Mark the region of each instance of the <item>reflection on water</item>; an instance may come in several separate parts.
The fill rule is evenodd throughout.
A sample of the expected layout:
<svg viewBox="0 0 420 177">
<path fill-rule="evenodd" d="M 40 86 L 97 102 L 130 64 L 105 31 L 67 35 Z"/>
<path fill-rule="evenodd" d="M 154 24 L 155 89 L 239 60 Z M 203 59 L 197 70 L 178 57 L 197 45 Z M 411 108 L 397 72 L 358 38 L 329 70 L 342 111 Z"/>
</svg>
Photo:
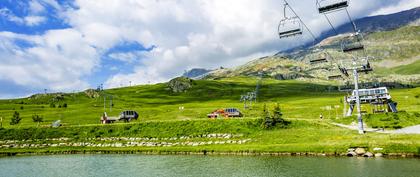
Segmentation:
<svg viewBox="0 0 420 177">
<path fill-rule="evenodd" d="M 254 156 L 250 157 L 236 156 L 173 156 L 143 155 L 53 155 L 49 156 L 33 156 L 11 157 L 0 158 L 0 176 L 8 177 L 15 176 L 38 176 L 42 177 L 75 176 L 79 177 L 86 176 L 187 176 L 207 176 L 211 177 L 218 176 L 300 176 L 304 177 L 308 176 L 355 177 L 363 176 L 374 177 L 396 176 L 407 177 L 416 177 L 420 176 L 420 159 L 394 159 L 374 158 L 370 159 L 364 158 L 328 157 L 276 157 Z"/>
</svg>

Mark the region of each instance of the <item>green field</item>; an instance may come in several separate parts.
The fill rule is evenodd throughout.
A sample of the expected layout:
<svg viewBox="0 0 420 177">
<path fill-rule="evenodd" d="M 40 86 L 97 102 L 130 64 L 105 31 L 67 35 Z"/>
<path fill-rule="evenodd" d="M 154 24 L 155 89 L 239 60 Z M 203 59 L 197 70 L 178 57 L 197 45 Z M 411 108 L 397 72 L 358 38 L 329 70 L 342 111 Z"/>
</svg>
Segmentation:
<svg viewBox="0 0 420 177">
<path fill-rule="evenodd" d="M 100 94 L 112 95 L 114 105 L 111 112 L 108 98 L 106 102 L 106 112 L 112 116 L 117 116 L 122 110 L 136 110 L 140 115 L 139 119 L 130 123 L 119 122 L 111 125 L 99 125 L 99 119 L 104 110 L 104 97 L 90 98 L 84 92 L 71 94 L 64 94 L 64 99 L 56 99 L 54 94 L 42 95 L 36 97 L 0 101 L 0 115 L 3 119 L 0 140 L 33 140 L 43 144 L 50 141 L 41 139 L 66 137 L 71 138 L 73 142 L 86 141 L 90 138 L 111 137 L 138 137 L 165 138 L 185 136 L 197 137 L 190 141 L 203 141 L 208 138 L 199 138 L 201 134 L 222 133 L 241 134 L 242 138 L 251 140 L 244 144 L 192 146 L 106 148 L 102 147 L 88 148 L 72 147 L 28 149 L 0 149 L 1 152 L 10 152 L 21 151 L 36 152 L 68 150 L 107 150 L 172 151 L 199 151 L 242 152 L 246 151 L 265 152 L 320 152 L 337 153 L 344 152 L 347 148 L 357 146 L 373 148 L 378 147 L 383 147 L 385 153 L 401 152 L 419 154 L 420 140 L 420 135 L 394 135 L 371 133 L 359 136 L 357 132 L 333 126 L 329 122 L 353 122 L 355 118 L 343 118 L 343 97 L 347 94 L 335 91 L 330 85 L 322 85 L 299 81 L 280 81 L 267 78 L 263 79 L 257 104 L 253 104 L 252 109 L 243 109 L 243 103 L 239 102 L 240 95 L 255 89 L 256 78 L 238 77 L 229 79 L 213 80 L 195 80 L 192 88 L 182 93 L 172 93 L 166 84 L 136 86 L 107 90 Z M 397 121 L 402 127 L 420 124 L 420 87 L 410 89 L 394 89 L 390 91 L 394 101 L 398 102 L 398 108 L 402 112 Z M 284 117 L 292 123 L 285 128 L 275 128 L 268 130 L 261 128 L 261 122 L 262 108 L 265 103 L 271 110 L 276 103 L 279 103 Z M 230 120 L 209 120 L 205 115 L 216 109 L 234 107 L 239 108 L 244 114 L 245 118 Z M 9 123 L 15 111 L 19 112 L 22 120 L 18 125 L 10 125 Z M 31 120 L 34 113 L 41 116 L 45 119 L 39 126 Z M 54 120 L 61 120 L 63 126 L 59 128 L 48 128 Z M 378 123 L 374 121 L 374 116 L 370 116 L 367 122 L 377 127 Z M 51 108 L 51 102 L 57 106 L 67 104 L 66 108 Z M 363 110 L 370 112 L 372 108 L 363 105 Z M 324 114 L 324 120 L 319 120 L 319 114 Z M 327 105 L 333 108 L 327 111 Z"/>
</svg>

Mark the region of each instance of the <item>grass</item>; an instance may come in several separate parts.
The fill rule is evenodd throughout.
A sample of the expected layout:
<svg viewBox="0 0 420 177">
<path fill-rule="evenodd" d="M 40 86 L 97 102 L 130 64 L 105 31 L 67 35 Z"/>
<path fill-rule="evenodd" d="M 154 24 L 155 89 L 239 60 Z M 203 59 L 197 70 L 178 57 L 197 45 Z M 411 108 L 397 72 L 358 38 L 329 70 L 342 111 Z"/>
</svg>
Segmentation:
<svg viewBox="0 0 420 177">
<path fill-rule="evenodd" d="M 299 81 L 280 81 L 267 78 L 263 79 L 258 102 L 250 109 L 241 109 L 244 104 L 238 101 L 241 94 L 251 91 L 255 88 L 256 78 L 242 77 L 237 77 L 211 81 L 207 80 L 195 81 L 193 88 L 183 93 L 172 93 L 165 84 L 148 85 L 106 90 L 105 93 L 113 96 L 113 102 L 112 113 L 109 109 L 109 103 L 106 103 L 108 115 L 117 116 L 120 111 L 127 110 L 135 110 L 139 112 L 140 116 L 139 120 L 129 123 L 118 123 L 110 125 L 99 125 L 99 118 L 104 110 L 103 105 L 103 97 L 93 98 L 87 97 L 85 93 L 64 94 L 64 98 L 59 101 L 52 101 L 56 95 L 43 95 L 30 99 L 26 98 L 10 100 L 0 100 L 0 117 L 3 117 L 3 129 L 0 129 L 0 140 L 17 139 L 40 139 L 66 137 L 72 138 L 76 141 L 97 137 L 168 137 L 191 136 L 213 133 L 224 133 L 241 134 L 252 141 L 246 144 L 210 145 L 195 147 L 148 147 L 106 148 L 54 147 L 39 149 L 0 149 L 1 152 L 20 151 L 33 152 L 80 150 L 94 151 L 100 150 L 167 151 L 173 152 L 180 151 L 200 152 L 204 150 L 222 152 L 230 151 L 235 152 L 344 152 L 348 147 L 359 146 L 372 148 L 377 147 L 383 147 L 386 152 L 418 153 L 420 135 L 391 135 L 372 133 L 361 136 L 354 131 L 332 126 L 327 122 L 351 122 L 353 118 L 342 118 L 343 106 L 342 101 L 345 93 L 329 91 L 329 85 L 322 85 Z M 398 102 L 398 108 L 410 115 L 417 115 L 420 110 L 420 87 L 410 89 L 394 89 L 390 91 L 394 101 Z M 262 129 L 260 117 L 263 105 L 267 104 L 271 110 L 275 103 L 279 103 L 285 118 L 293 122 L 286 128 L 277 128 L 270 130 Z M 210 120 L 205 116 L 214 109 L 232 107 L 240 108 L 245 115 L 244 119 Z M 417 124 L 419 118 L 411 116 L 405 119 L 403 114 L 398 114 L 401 127 Z M 14 111 L 18 111 L 23 119 L 19 125 L 8 125 Z M 44 119 L 39 128 L 31 119 L 34 114 L 41 115 Z M 49 128 L 50 123 L 58 119 L 62 120 L 63 126 L 57 129 Z M 50 108 L 51 101 L 57 104 L 68 104 L 68 108 Z M 374 126 L 378 124 L 375 117 L 366 119 L 368 125 Z M 371 108 L 365 104 L 362 109 L 369 112 Z M 319 114 L 324 114 L 324 121 L 319 120 Z M 333 108 L 327 111 L 327 105 Z M 186 108 L 181 111 L 179 107 Z"/>
</svg>

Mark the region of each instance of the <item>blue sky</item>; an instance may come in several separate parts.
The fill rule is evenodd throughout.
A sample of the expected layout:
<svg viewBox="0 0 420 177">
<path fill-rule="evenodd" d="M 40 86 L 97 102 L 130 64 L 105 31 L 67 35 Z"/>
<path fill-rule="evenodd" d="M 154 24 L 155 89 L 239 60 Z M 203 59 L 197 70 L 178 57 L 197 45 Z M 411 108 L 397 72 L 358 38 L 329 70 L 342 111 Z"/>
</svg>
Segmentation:
<svg viewBox="0 0 420 177">
<path fill-rule="evenodd" d="M 122 0 L 0 0 L 0 98 L 9 98 L 22 97 L 41 92 L 46 88 L 50 92 L 65 92 L 78 91 L 104 84 L 106 88 L 128 85 L 130 81 L 134 84 L 141 84 L 162 82 L 179 75 L 185 70 L 197 67 L 208 68 L 233 67 L 259 57 L 273 54 L 280 50 L 299 45 L 310 39 L 308 35 L 296 40 L 281 41 L 277 39 L 275 29 L 282 14 L 281 8 L 282 3 L 277 0 L 265 0 L 261 1 L 249 0 L 204 1 L 196 0 L 161 1 L 143 0 L 132 1 Z M 368 6 L 364 0 L 353 0 L 350 4 L 350 13 L 356 18 L 372 15 L 392 13 L 420 6 L 418 0 L 371 0 Z M 316 12 L 313 0 L 295 1 L 288 1 L 317 35 L 328 29 L 324 18 Z M 346 22 L 344 16 L 336 16 L 334 22 L 338 25 Z"/>
</svg>

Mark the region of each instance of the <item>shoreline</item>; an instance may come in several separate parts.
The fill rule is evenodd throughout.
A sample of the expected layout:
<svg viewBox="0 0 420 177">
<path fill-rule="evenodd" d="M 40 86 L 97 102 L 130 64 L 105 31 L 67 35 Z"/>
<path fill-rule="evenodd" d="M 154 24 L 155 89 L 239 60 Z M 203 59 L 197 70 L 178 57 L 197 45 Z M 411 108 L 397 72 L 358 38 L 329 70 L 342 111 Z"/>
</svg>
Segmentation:
<svg viewBox="0 0 420 177">
<path fill-rule="evenodd" d="M 241 151 L 237 152 L 231 151 L 216 151 L 212 150 L 190 151 L 170 151 L 148 150 L 133 150 L 115 149 L 113 150 L 60 150 L 62 151 L 49 150 L 37 152 L 33 151 L 20 151 L 0 152 L 0 157 L 29 156 L 57 155 L 64 155 L 87 154 L 128 154 L 151 155 L 192 155 L 215 156 L 220 156 L 224 155 L 233 156 L 285 156 L 308 157 L 346 157 L 353 158 L 357 157 L 368 158 L 420 158 L 420 154 L 410 153 L 386 153 L 379 157 L 371 157 L 355 156 L 351 157 L 347 156 L 347 153 L 330 152 L 326 153 L 312 152 L 257 152 Z"/>
</svg>

